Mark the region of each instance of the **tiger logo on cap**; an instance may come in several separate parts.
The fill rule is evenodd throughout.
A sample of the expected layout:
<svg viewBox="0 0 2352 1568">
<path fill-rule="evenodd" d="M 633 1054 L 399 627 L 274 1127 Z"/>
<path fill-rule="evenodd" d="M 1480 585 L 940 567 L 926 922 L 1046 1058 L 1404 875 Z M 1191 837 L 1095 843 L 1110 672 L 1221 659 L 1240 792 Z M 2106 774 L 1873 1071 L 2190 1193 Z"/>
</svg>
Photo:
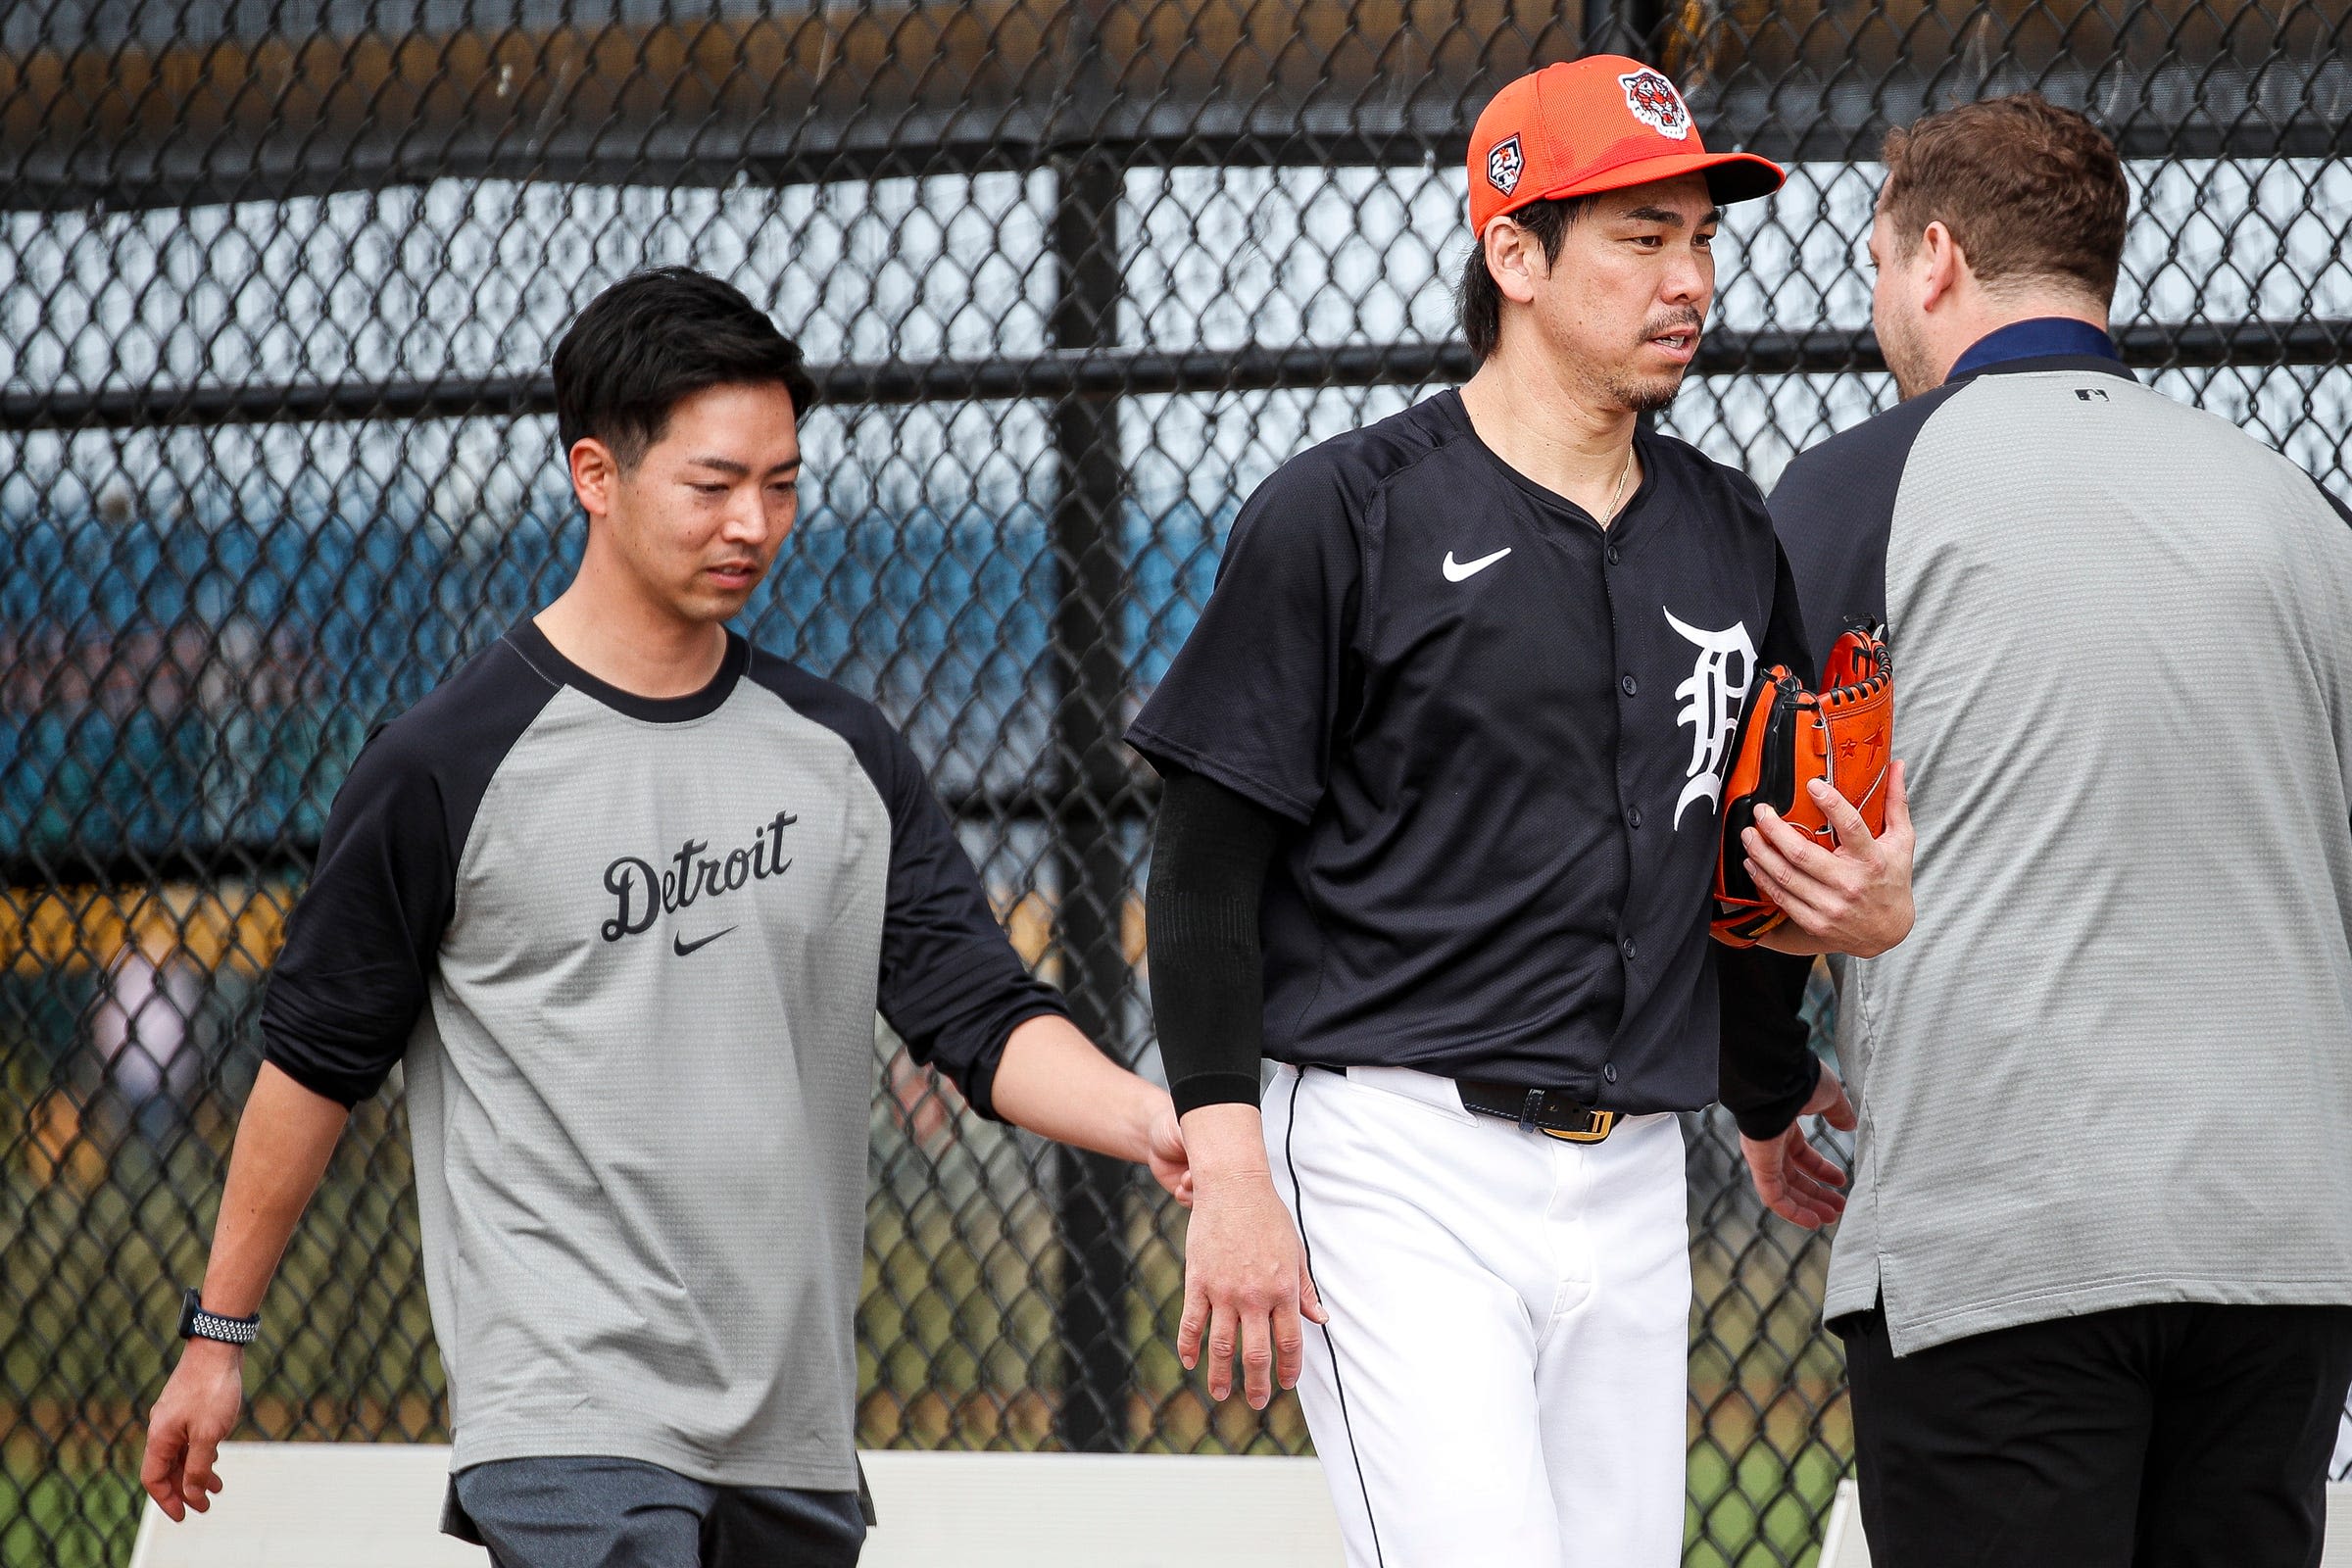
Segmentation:
<svg viewBox="0 0 2352 1568">
<path fill-rule="evenodd" d="M 1618 77 L 1625 91 L 1628 107 L 1636 118 L 1661 135 L 1677 141 L 1687 139 L 1691 129 L 1691 122 L 1688 109 L 1675 86 L 1664 74 L 1652 69 L 1644 69 Z"/>
</svg>

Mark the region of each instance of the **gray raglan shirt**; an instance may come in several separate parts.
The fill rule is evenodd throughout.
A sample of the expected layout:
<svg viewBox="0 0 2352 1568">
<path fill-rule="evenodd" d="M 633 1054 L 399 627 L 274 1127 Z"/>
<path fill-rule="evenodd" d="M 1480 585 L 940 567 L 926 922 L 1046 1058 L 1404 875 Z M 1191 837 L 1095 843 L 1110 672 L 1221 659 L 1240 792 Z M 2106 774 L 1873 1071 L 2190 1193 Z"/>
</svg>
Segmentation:
<svg viewBox="0 0 2352 1568">
<path fill-rule="evenodd" d="M 576 668 L 526 621 L 370 740 L 341 792 L 263 1008 L 267 1058 L 312 1089 L 352 1104 L 405 1063 L 429 1301 L 449 1380 L 457 1467 L 509 1457 L 597 1453 L 647 1460 L 713 1484 L 854 1488 L 855 1316 L 859 1285 L 876 1004 L 918 1057 L 936 1061 L 983 1113 L 1004 1041 L 1016 1023 L 1060 1005 L 1020 964 L 906 744 L 870 704 L 731 637 L 721 671 L 702 693 L 657 702 L 619 691 Z"/>
<path fill-rule="evenodd" d="M 1894 753 L 1907 760 L 1917 836 L 1915 931 L 1886 956 L 1842 964 L 1838 1049 L 1861 1116 L 1851 1200 L 1835 1245 L 1825 1316 L 1883 1305 L 1896 1353 L 2033 1321 L 2145 1302 L 2352 1303 L 2352 528 L 2306 472 L 2223 420 L 2158 395 L 2103 356 L 2008 359 L 1833 439 L 1792 464 L 1771 503 L 1818 654 L 1852 619 L 1887 621 L 1895 668 Z"/>
</svg>

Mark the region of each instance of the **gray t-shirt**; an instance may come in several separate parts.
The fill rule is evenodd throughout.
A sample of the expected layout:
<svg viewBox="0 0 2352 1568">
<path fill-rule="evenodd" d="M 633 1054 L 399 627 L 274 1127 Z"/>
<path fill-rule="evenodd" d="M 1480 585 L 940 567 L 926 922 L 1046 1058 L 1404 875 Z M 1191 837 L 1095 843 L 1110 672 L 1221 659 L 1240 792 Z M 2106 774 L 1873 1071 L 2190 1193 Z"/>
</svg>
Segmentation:
<svg viewBox="0 0 2352 1568">
<path fill-rule="evenodd" d="M 1832 440 L 1792 465 L 1771 502 L 1817 645 L 1851 618 L 1888 622 L 1896 678 L 1894 753 L 1907 760 L 1916 832 L 1916 929 L 1885 956 L 1841 963 L 1838 1050 L 1861 1113 L 1852 1195 L 1834 1249 L 1826 1315 L 1883 1306 L 1895 1352 L 2060 1316 L 2161 1301 L 2274 1304 L 2352 1302 L 2352 528 L 2309 475 L 2225 421 L 2138 385 L 2105 353 L 2008 357 Z"/>
<path fill-rule="evenodd" d="M 315 1091 L 353 1104 L 405 1063 L 429 1300 L 449 1380 L 457 1467 L 509 1457 L 598 1453 L 647 1460 L 712 1484 L 841 1490 L 857 1485 L 852 1416 L 876 1005 L 918 1058 L 935 1061 L 984 1114 L 1003 1044 L 1017 1022 L 1061 1008 L 1012 952 L 912 753 L 872 705 L 731 636 L 721 671 L 703 692 L 672 700 L 638 699 L 579 670 L 526 621 L 370 740 L 337 799 L 315 872 L 273 974 L 262 1020 L 267 1058 Z"/>
</svg>

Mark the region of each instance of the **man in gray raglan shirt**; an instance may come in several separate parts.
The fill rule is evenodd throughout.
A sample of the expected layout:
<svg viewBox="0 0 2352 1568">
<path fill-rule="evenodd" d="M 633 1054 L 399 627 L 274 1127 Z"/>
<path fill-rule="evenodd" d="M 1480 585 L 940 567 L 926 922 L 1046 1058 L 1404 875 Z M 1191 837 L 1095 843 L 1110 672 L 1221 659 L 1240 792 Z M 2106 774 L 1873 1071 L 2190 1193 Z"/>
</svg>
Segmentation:
<svg viewBox="0 0 2352 1568">
<path fill-rule="evenodd" d="M 554 356 L 560 435 L 590 530 L 572 586 L 371 738 L 340 793 L 263 1009 L 265 1064 L 242 1116 L 204 1285 L 182 1315 L 189 1347 L 153 1411 L 143 1484 L 172 1517 L 209 1506 L 216 1451 L 240 1412 L 242 1361 L 270 1277 L 353 1106 L 404 1063 L 430 1303 L 449 1382 L 455 1459 L 450 1528 L 486 1544 L 500 1568 L 854 1563 L 862 1536 L 853 1421 L 875 1009 L 984 1114 L 1141 1162 L 1183 1198 L 1189 1183 L 1169 1098 L 1104 1058 L 1016 957 L 909 747 L 873 706 L 725 630 L 766 571 L 795 517 L 799 417 L 813 390 L 796 347 L 732 287 L 674 268 L 626 279 L 589 305 Z"/>
<path fill-rule="evenodd" d="M 2162 397 L 2127 372 L 2104 329 L 2124 243 L 2128 189 L 2114 148 L 2081 117 L 2027 96 L 1961 107 L 1890 136 L 1874 236 L 1877 333 L 1905 402 L 1794 462 L 1770 501 L 1818 654 L 1851 620 L 1887 622 L 1897 674 L 1893 749 L 1911 766 L 1917 927 L 1901 948 L 1840 966 L 1838 1051 L 1860 1116 L 1851 1197 L 1834 1251 L 1825 1313 L 1847 1346 L 1865 1523 L 1876 1561 L 1897 1564 L 2304 1566 L 2319 1561 L 2324 1475 L 2352 1370 L 2352 538 L 2343 508 L 2297 466 L 2221 419 Z M 1781 1185 L 1796 1130 L 1751 1111 L 1740 1124 L 1760 1192 L 1788 1218 L 1818 1218 Z"/>
</svg>

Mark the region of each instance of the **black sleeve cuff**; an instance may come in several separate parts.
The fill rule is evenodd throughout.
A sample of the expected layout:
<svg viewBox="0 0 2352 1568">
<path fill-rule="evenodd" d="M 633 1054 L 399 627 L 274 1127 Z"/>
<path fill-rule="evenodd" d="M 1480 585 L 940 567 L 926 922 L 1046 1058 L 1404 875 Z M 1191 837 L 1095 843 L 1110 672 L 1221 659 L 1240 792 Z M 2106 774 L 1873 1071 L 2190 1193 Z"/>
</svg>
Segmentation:
<svg viewBox="0 0 2352 1568">
<path fill-rule="evenodd" d="M 1041 982 L 1030 981 L 1034 994 L 1005 1007 L 998 1003 L 992 1016 L 987 1011 L 959 1021 L 950 1029 L 980 1042 L 977 1049 L 916 1054 L 910 1046 L 910 1054 L 941 1070 L 951 1079 L 971 1108 L 985 1119 L 1001 1122 L 1004 1119 L 993 1103 L 993 1081 L 1012 1033 L 1023 1023 L 1041 1016 L 1068 1017 L 1067 1007 L 1056 995 Z"/>
<path fill-rule="evenodd" d="M 265 1043 L 264 1060 L 276 1067 L 304 1089 L 339 1103 L 348 1110 L 374 1097 L 389 1076 L 389 1070 L 353 1073 L 333 1070 L 283 1052 L 273 1043 Z"/>
<path fill-rule="evenodd" d="M 1759 1103 L 1734 1109 L 1735 1120 L 1742 1136 L 1761 1142 L 1779 1137 L 1795 1121 L 1818 1083 L 1822 1067 L 1820 1060 L 1808 1054 L 1802 1086 Z"/>
<path fill-rule="evenodd" d="M 1170 1092 L 1178 1117 L 1207 1105 L 1239 1103 L 1256 1106 L 1260 1102 L 1260 1081 L 1257 1075 L 1227 1072 L 1201 1072 L 1171 1082 Z"/>
<path fill-rule="evenodd" d="M 1720 1097 L 1745 1136 L 1761 1140 L 1777 1136 L 1792 1122 L 1818 1082 L 1822 1064 L 1811 1049 L 1811 1031 L 1801 1009 L 1814 960 L 1756 948 L 1720 950 L 1715 954 L 1720 991 Z"/>
</svg>

